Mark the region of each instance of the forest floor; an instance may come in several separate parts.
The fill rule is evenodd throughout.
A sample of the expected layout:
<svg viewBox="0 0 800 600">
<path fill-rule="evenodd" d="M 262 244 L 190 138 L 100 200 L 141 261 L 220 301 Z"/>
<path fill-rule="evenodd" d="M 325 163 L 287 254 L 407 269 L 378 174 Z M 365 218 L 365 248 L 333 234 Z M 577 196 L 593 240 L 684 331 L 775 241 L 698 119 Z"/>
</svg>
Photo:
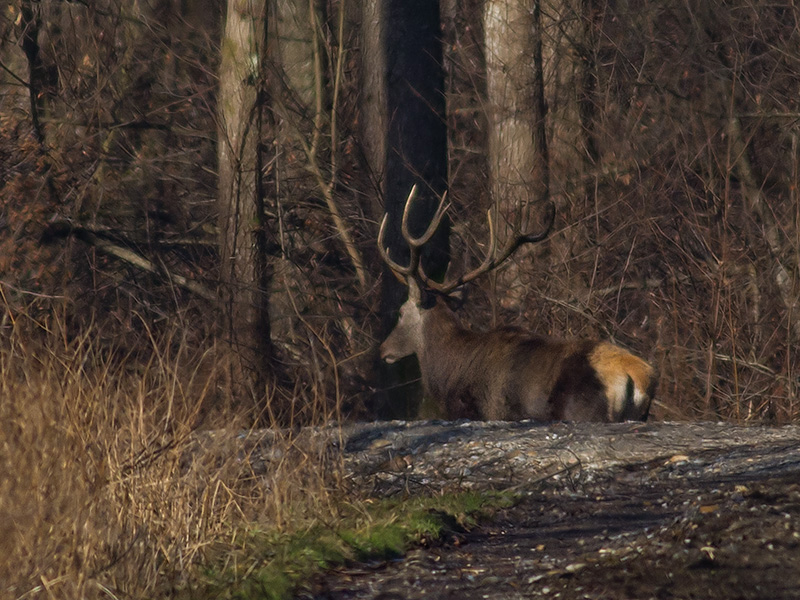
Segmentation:
<svg viewBox="0 0 800 600">
<path fill-rule="evenodd" d="M 727 424 L 577 424 L 397 422 L 350 426 L 339 432 L 349 479 L 361 492 L 378 497 L 432 494 L 455 489 L 513 491 L 518 501 L 477 526 L 465 530 L 456 524 L 441 540 L 413 550 L 401 559 L 364 564 L 352 563 L 320 574 L 299 597 L 333 599 L 498 598 L 629 599 L 800 599 L 800 427 L 739 427 Z"/>
</svg>

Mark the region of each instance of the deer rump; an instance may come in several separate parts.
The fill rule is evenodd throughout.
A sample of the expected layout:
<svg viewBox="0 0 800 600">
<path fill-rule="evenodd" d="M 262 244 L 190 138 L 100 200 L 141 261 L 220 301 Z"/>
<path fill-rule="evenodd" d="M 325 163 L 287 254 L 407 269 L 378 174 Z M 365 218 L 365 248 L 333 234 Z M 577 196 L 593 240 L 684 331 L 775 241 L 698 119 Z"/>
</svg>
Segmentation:
<svg viewBox="0 0 800 600">
<path fill-rule="evenodd" d="M 421 330 L 425 338 L 417 349 L 425 391 L 444 408 L 445 416 L 450 419 L 511 420 L 518 419 L 615 422 L 629 420 L 647 420 L 654 384 L 652 369 L 645 361 L 611 343 L 577 339 L 567 340 L 536 335 L 519 329 L 507 328 L 481 333 L 473 332 L 460 326 L 456 317 L 439 298 L 436 306 L 426 312 Z"/>
</svg>

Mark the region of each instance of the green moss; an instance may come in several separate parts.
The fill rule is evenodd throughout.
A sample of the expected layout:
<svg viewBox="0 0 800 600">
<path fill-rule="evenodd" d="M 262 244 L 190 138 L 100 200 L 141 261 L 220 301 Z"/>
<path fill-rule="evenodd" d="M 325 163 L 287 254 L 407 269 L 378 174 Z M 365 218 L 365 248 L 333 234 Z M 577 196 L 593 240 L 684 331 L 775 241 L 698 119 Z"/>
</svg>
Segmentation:
<svg viewBox="0 0 800 600">
<path fill-rule="evenodd" d="M 264 531 L 248 531 L 237 547 L 220 553 L 214 566 L 206 569 L 202 585 L 194 588 L 189 596 L 193 598 L 215 598 L 284 600 L 314 575 L 326 569 L 354 561 L 387 560 L 400 558 L 412 547 L 424 542 L 434 542 L 450 534 L 466 530 L 495 512 L 514 503 L 516 499 L 512 494 L 491 492 L 479 493 L 468 492 L 438 496 L 366 501 L 357 505 L 344 505 L 337 521 L 323 525 L 318 522 L 299 531 L 283 533 Z"/>
</svg>

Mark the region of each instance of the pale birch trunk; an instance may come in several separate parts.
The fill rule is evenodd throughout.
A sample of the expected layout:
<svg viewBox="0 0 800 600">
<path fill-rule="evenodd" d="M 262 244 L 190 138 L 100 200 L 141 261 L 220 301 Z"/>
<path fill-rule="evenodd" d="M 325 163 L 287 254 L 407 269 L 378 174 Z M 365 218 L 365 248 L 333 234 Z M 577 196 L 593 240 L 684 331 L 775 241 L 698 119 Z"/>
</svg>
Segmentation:
<svg viewBox="0 0 800 600">
<path fill-rule="evenodd" d="M 221 288 L 226 334 L 245 377 L 234 379 L 251 385 L 249 392 L 257 400 L 264 397 L 270 376 L 270 324 L 266 289 L 269 278 L 268 263 L 263 246 L 263 210 L 259 177 L 258 143 L 260 134 L 259 87 L 264 42 L 265 0 L 229 0 L 221 47 L 219 102 L 219 135 L 218 148 L 219 170 L 219 235 Z"/>
</svg>

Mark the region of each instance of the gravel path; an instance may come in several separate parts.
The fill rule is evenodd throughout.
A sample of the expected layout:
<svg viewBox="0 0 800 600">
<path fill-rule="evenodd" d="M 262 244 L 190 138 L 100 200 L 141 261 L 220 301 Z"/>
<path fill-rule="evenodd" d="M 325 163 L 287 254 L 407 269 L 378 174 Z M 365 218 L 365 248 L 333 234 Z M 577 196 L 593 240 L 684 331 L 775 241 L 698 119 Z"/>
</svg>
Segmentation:
<svg viewBox="0 0 800 600">
<path fill-rule="evenodd" d="M 520 503 L 474 531 L 455 533 L 437 547 L 416 549 L 402 561 L 337 570 L 321 578 L 305 596 L 321 599 L 508 598 L 619 598 L 776 599 L 800 598 L 800 427 L 738 427 L 727 424 L 581 424 L 394 422 L 315 430 L 313 436 L 344 452 L 346 471 L 354 484 L 369 494 L 422 493 L 456 489 L 513 489 L 524 496 Z"/>
</svg>

